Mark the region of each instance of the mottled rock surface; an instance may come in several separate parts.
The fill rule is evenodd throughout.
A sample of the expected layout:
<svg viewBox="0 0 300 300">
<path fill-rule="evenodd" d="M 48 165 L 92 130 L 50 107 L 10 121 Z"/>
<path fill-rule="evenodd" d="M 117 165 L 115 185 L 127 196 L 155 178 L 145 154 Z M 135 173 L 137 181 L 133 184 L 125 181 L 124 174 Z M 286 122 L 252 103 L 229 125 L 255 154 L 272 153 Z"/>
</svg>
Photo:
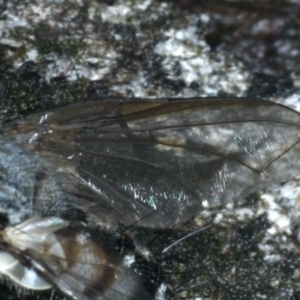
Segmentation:
<svg viewBox="0 0 300 300">
<path fill-rule="evenodd" d="M 26 114 L 72 103 L 116 97 L 160 98 L 171 97 L 245 96 L 272 100 L 300 110 L 300 1 L 198 1 L 194 0 L 166 1 L 143 0 L 107 1 L 76 0 L 22 1 L 1 1 L 0 8 L 0 119 L 4 121 Z M 299 213 L 297 204 L 299 200 L 299 179 L 252 195 L 243 207 L 226 207 L 213 216 L 213 226 L 185 243 L 186 249 L 193 248 L 193 262 L 178 267 L 188 268 L 188 274 L 198 276 L 191 284 L 198 284 L 195 289 L 188 289 L 183 295 L 193 295 L 193 299 L 300 299 L 300 262 Z M 39 299 L 49 299 L 50 295 L 41 294 Z M 22 295 L 22 299 L 33 299 L 31 295 Z M 207 217 L 209 212 L 204 211 L 201 217 Z M 201 218 L 200 226 L 204 225 Z"/>
</svg>

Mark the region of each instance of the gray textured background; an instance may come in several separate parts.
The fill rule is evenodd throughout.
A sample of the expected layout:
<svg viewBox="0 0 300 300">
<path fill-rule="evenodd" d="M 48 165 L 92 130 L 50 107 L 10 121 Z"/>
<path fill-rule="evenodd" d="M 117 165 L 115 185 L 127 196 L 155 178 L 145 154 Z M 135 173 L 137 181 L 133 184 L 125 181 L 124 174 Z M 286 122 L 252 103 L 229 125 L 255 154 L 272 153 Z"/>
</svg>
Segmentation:
<svg viewBox="0 0 300 300">
<path fill-rule="evenodd" d="M 0 119 L 7 120 L 25 114 L 79 101 L 100 100 L 109 97 L 146 97 L 247 96 L 272 100 L 300 110 L 300 4 L 295 1 L 200 1 L 193 0 L 163 1 L 146 0 L 104 1 L 73 0 L 63 1 L 11 1 L 0 1 Z M 292 233 L 298 232 L 298 219 L 297 200 L 300 191 L 299 182 L 296 180 L 267 190 L 252 197 L 247 207 L 225 208 L 216 215 L 214 227 L 207 234 L 194 239 L 191 245 L 200 248 L 195 255 L 195 265 L 199 269 L 197 295 L 201 299 L 300 299 L 300 256 L 298 240 Z"/>
</svg>

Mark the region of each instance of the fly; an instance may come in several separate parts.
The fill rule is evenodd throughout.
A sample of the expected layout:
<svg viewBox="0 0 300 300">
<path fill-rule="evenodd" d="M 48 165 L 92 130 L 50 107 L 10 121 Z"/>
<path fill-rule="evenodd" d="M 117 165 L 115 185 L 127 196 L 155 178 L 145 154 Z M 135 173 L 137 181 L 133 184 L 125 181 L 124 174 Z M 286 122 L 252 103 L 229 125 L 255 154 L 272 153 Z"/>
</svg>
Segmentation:
<svg viewBox="0 0 300 300">
<path fill-rule="evenodd" d="M 135 230 L 171 230 L 193 220 L 205 207 L 213 211 L 229 203 L 237 205 L 243 202 L 243 196 L 263 186 L 291 178 L 298 174 L 297 164 L 293 162 L 298 158 L 300 134 L 300 115 L 291 109 L 268 101 L 236 98 L 222 99 L 216 98 L 196 99 L 155 100 L 113 100 L 72 105 L 32 115 L 16 121 L 3 124 L 0 143 L 0 213 L 6 221 L 1 232 L 0 271 L 19 285 L 32 290 L 46 289 L 54 286 L 72 299 L 170 299 L 173 290 L 164 283 L 167 274 L 162 262 L 147 254 L 142 242 L 135 238 Z"/>
</svg>

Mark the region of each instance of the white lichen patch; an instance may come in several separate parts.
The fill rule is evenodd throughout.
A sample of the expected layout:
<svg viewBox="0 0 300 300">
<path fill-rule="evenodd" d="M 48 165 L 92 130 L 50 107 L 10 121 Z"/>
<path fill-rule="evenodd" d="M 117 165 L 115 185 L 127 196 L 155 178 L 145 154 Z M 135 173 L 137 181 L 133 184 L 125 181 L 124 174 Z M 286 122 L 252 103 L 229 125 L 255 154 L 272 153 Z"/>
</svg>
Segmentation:
<svg viewBox="0 0 300 300">
<path fill-rule="evenodd" d="M 119 5 L 115 5 L 107 8 L 106 10 L 101 13 L 102 20 L 104 21 L 113 22 L 117 22 L 117 23 L 121 22 L 125 22 L 128 18 L 133 16 L 133 12 L 130 9 L 126 4 L 119 3 Z"/>
<path fill-rule="evenodd" d="M 221 52 L 217 55 L 213 55 L 210 51 L 209 47 L 199 34 L 195 24 L 202 20 L 204 16 L 199 16 L 199 19 L 191 18 L 188 25 L 182 28 L 169 30 L 164 33 L 166 39 L 158 43 L 155 48 L 155 52 L 165 58 L 163 62 L 165 69 L 171 78 L 175 78 L 183 80 L 187 86 L 193 83 L 203 86 L 203 95 L 215 95 L 221 91 L 228 93 L 233 93 L 237 95 L 242 95 L 248 87 L 249 83 L 249 75 L 241 63 L 237 63 L 227 54 Z M 203 23 L 206 23 L 205 17 Z"/>
<path fill-rule="evenodd" d="M 292 94 L 284 99 L 284 105 L 285 105 L 299 112 L 300 112 L 300 92 L 295 92 L 297 93 Z"/>
<path fill-rule="evenodd" d="M 265 253 L 265 261 L 274 262 L 284 259 L 283 254 L 288 252 L 286 251 L 297 251 L 297 247 L 289 238 L 300 217 L 300 212 L 297 201 L 300 193 L 300 185 L 299 180 L 295 179 L 283 185 L 273 187 L 267 190 L 269 192 L 261 196 L 261 200 L 259 203 L 259 213 L 266 212 L 270 227 L 265 232 L 264 238 L 258 246 L 261 251 Z"/>
<path fill-rule="evenodd" d="M 254 214 L 254 212 L 249 208 L 239 208 L 241 209 L 237 209 L 236 212 L 237 219 L 240 221 L 244 221 L 252 219 L 252 218 Z"/>
</svg>

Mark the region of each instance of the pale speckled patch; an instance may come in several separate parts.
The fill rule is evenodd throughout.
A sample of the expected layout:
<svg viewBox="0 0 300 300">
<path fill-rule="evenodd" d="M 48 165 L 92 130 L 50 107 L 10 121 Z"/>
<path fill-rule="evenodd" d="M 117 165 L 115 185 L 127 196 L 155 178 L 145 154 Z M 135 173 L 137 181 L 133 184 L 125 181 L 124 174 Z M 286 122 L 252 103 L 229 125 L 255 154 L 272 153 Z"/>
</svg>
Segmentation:
<svg viewBox="0 0 300 300">
<path fill-rule="evenodd" d="M 294 244 L 289 242 L 290 241 L 286 238 L 291 235 L 292 229 L 295 223 L 299 223 L 300 215 L 299 203 L 297 203 L 300 193 L 300 184 L 299 180 L 295 179 L 281 186 L 270 187 L 266 192 L 261 195 L 255 206 L 244 208 L 234 208 L 230 205 L 218 212 L 214 219 L 214 223 L 218 224 L 235 222 L 237 221 L 247 222 L 255 219 L 264 214 L 266 214 L 270 225 L 264 233 L 264 237 L 258 247 L 264 254 L 266 261 L 275 262 L 285 258 L 281 254 L 285 252 L 278 253 L 278 245 L 280 250 L 297 251 Z M 274 242 L 276 246 L 274 248 Z"/>
<path fill-rule="evenodd" d="M 226 53 L 219 52 L 217 55 L 212 55 L 208 46 L 205 41 L 201 38 L 197 32 L 197 28 L 195 24 L 204 19 L 203 23 L 207 23 L 207 18 L 200 14 L 199 18 L 192 18 L 189 20 L 190 24 L 184 28 L 172 29 L 164 33 L 166 40 L 159 42 L 154 49 L 156 53 L 164 57 L 164 67 L 171 78 L 175 78 L 183 80 L 188 87 L 193 82 L 203 86 L 203 96 L 213 96 L 222 91 L 229 94 L 234 94 L 240 97 L 245 92 L 249 84 L 249 74 L 244 68 L 242 64 L 235 61 Z M 177 63 L 180 65 L 180 74 L 178 75 L 172 71 Z M 223 68 L 227 72 L 220 72 Z"/>
</svg>

